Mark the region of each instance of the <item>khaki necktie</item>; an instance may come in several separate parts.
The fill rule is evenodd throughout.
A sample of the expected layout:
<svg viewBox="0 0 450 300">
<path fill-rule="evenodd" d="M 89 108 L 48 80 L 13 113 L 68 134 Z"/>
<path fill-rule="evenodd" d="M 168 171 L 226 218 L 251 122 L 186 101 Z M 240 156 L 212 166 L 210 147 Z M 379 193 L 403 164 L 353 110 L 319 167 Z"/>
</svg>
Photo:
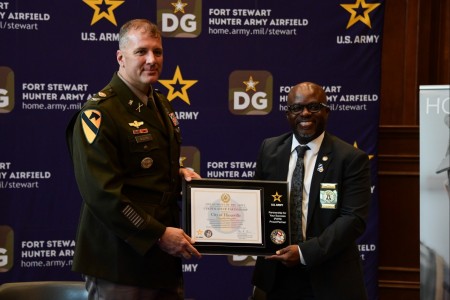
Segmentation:
<svg viewBox="0 0 450 300">
<path fill-rule="evenodd" d="M 160 110 L 158 109 L 158 105 L 154 102 L 156 101 L 151 93 L 147 101 L 147 105 L 156 115 L 163 126 L 165 126 Z"/>
</svg>

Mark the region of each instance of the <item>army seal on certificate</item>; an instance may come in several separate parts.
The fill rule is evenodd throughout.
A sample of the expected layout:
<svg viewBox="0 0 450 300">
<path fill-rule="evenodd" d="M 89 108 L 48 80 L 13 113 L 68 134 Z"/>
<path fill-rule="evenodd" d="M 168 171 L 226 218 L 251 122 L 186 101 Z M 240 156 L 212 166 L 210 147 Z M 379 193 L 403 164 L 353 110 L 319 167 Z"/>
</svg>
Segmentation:
<svg viewBox="0 0 450 300">
<path fill-rule="evenodd" d="M 276 229 L 272 231 L 270 235 L 271 241 L 275 244 L 279 245 L 284 243 L 286 240 L 286 236 L 285 232 L 279 229 Z"/>
</svg>

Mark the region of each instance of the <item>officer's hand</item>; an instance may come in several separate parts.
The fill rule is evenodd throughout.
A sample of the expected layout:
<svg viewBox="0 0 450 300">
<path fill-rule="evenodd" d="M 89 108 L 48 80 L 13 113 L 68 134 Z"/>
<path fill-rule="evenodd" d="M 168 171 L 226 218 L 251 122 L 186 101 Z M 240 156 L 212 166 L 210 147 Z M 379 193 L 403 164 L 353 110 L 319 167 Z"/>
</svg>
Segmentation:
<svg viewBox="0 0 450 300">
<path fill-rule="evenodd" d="M 182 229 L 171 227 L 167 227 L 164 233 L 159 240 L 158 244 L 161 249 L 166 252 L 174 256 L 181 257 L 188 259 L 192 258 L 192 256 L 199 258 L 201 258 L 201 254 L 197 250 L 196 248 L 191 245 L 195 243 Z"/>
<path fill-rule="evenodd" d="M 286 247 L 277 251 L 276 250 L 276 255 L 272 255 L 265 258 L 271 260 L 275 260 L 279 261 L 283 264 L 288 267 L 292 267 L 298 265 L 300 262 L 300 257 L 299 250 L 297 245 L 290 245 Z"/>
<path fill-rule="evenodd" d="M 179 172 L 181 176 L 183 176 L 186 181 L 191 181 L 191 179 L 201 179 L 201 176 L 195 172 L 192 168 L 180 168 L 180 170 Z"/>
</svg>

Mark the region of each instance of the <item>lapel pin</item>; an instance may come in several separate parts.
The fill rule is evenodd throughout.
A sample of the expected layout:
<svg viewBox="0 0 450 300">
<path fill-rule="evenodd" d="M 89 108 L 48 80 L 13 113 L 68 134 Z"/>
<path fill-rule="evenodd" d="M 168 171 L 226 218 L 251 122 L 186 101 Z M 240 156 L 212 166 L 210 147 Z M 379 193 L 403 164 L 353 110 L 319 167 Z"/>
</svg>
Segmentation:
<svg viewBox="0 0 450 300">
<path fill-rule="evenodd" d="M 324 171 L 323 164 L 319 163 L 317 170 L 319 172 L 323 172 Z"/>
</svg>

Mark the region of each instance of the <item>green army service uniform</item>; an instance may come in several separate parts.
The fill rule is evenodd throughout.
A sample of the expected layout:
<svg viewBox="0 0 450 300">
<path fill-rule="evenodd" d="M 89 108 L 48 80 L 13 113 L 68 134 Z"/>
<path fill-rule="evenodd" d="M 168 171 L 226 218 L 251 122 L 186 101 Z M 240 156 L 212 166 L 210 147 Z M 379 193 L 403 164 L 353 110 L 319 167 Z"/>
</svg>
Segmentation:
<svg viewBox="0 0 450 300">
<path fill-rule="evenodd" d="M 73 271 L 121 284 L 152 288 L 173 288 L 179 285 L 182 277 L 181 260 L 162 251 L 156 243 L 167 227 L 179 227 L 179 209 L 177 203 L 181 191 L 179 169 L 179 162 L 181 138 L 179 126 L 174 112 L 167 99 L 158 92 L 153 91 L 153 97 L 159 108 L 161 119 L 157 115 L 155 109 L 145 106 L 142 102 L 115 73 L 110 83 L 86 103 L 67 128 L 67 140 L 72 157 L 77 182 L 83 201 L 73 263 Z"/>
</svg>

